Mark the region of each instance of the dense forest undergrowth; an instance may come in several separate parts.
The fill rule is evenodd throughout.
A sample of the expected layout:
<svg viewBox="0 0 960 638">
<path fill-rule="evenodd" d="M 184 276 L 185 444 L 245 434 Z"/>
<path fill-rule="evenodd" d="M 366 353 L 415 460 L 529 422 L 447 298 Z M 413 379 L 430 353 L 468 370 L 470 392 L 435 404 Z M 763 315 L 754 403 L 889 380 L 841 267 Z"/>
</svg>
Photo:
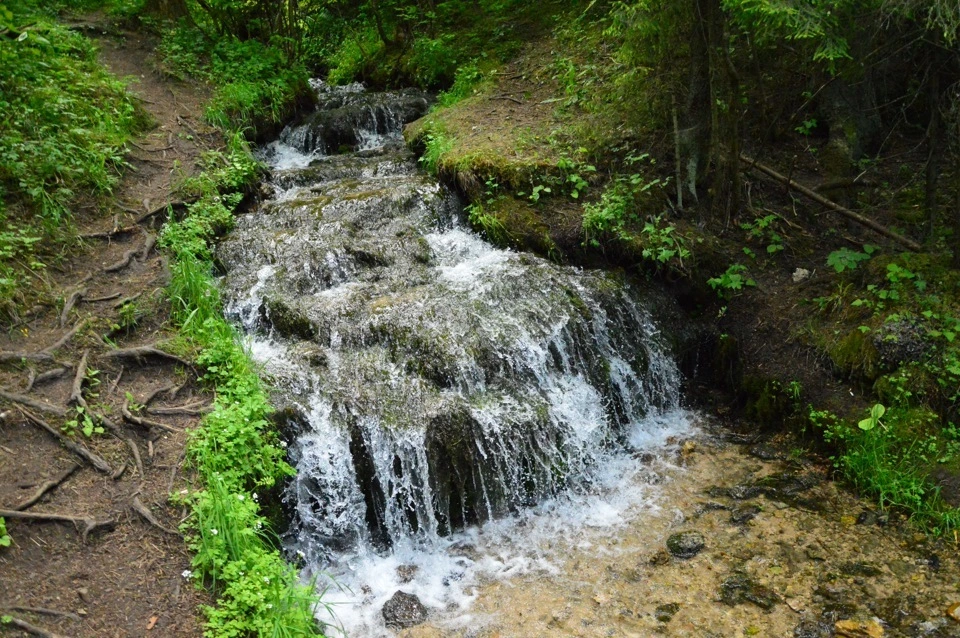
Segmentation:
<svg viewBox="0 0 960 638">
<path fill-rule="evenodd" d="M 226 140 L 182 174 L 170 220 L 157 240 L 172 259 L 166 293 L 170 351 L 197 362 L 206 388 L 217 388 L 217 406 L 189 447 L 196 489 L 182 500 L 194 513 L 185 529 L 196 556 L 191 575 L 223 596 L 207 615 L 210 635 L 313 635 L 312 597 L 279 555 L 256 497 L 289 472 L 268 420 L 266 394 L 218 307 L 210 242 L 230 227 L 233 212 L 251 199 L 259 173 L 246 140 L 264 140 L 311 102 L 310 77 L 374 87 L 415 86 L 439 92 L 434 111 L 405 131 L 425 167 L 464 193 L 470 222 L 498 244 L 533 250 L 559 262 L 620 267 L 634 277 L 659 279 L 674 291 L 695 323 L 718 326 L 682 355 L 696 395 L 718 414 L 780 432 L 790 451 L 822 454 L 856 488 L 926 532 L 956 540 L 960 522 L 960 150 L 960 11 L 948 2 L 900 0 L 831 3 L 722 0 L 521 3 L 509 0 L 321 2 L 214 0 L 37 3 L 3 0 L 0 17 L 0 301 L 8 330 L 15 335 L 38 305 L 69 315 L 68 298 L 47 272 L 63 268 L 82 241 L 84 222 L 114 215 L 120 175 L 131 170 L 125 152 L 152 125 L 145 106 L 99 65 L 95 46 L 82 33 L 92 11 L 104 29 L 135 29 L 157 36 L 156 70 L 171 79 L 210 87 L 203 119 Z M 107 335 L 131 334 L 144 308 L 121 308 Z M 91 438 L 99 426 L 79 415 L 73 436 Z M 252 469 L 243 461 L 253 453 L 265 461 Z"/>
</svg>

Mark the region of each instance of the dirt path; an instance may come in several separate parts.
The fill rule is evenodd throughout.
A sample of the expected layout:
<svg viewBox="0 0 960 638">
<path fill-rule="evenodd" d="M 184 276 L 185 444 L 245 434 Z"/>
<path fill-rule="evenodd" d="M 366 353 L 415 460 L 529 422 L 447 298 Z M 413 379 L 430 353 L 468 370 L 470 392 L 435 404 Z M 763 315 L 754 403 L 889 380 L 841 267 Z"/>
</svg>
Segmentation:
<svg viewBox="0 0 960 638">
<path fill-rule="evenodd" d="M 178 170 L 191 171 L 201 151 L 220 142 L 219 135 L 199 120 L 206 97 L 203 87 L 181 84 L 156 72 L 152 58 L 155 41 L 141 34 L 87 27 L 87 34 L 100 41 L 103 62 L 117 75 L 134 79 L 130 86 L 157 125 L 132 142 L 128 170 L 109 209 L 78 211 L 79 234 L 88 236 L 83 246 L 46 274 L 51 291 L 21 325 L 9 327 L 0 336 L 0 389 L 27 398 L 17 401 L 8 394 L 0 401 L 0 510 L 22 509 L 27 514 L 56 514 L 93 520 L 97 526 L 85 534 L 86 524 L 5 518 L 13 546 L 0 550 L 0 612 L 66 636 L 200 636 L 198 605 L 211 602 L 182 577 L 191 559 L 177 528 L 187 510 L 169 504 L 167 494 L 181 490 L 190 473 L 183 466 L 186 429 L 197 426 L 199 408 L 212 400 L 197 384 L 195 370 L 174 359 L 153 355 L 138 358 L 113 356 L 118 349 L 154 344 L 172 351 L 165 286 L 168 276 L 165 259 L 154 247 L 166 203 L 178 199 L 172 189 Z M 106 432 L 88 437 L 79 432 L 83 418 L 70 439 L 98 457 L 93 463 L 68 450 L 55 437 L 77 414 L 75 388 L 79 382 L 84 412 Z M 49 481 L 63 477 L 75 464 L 78 468 L 29 507 L 23 505 Z M 124 414 L 126 401 L 144 406 L 139 416 L 157 424 L 136 424 Z M 194 406 L 182 414 L 163 413 L 167 407 Z M 21 635 L 19 630 L 3 624 L 0 635 Z M 44 430 L 37 421 L 47 422 L 53 432 Z M 136 509 L 151 513 L 154 523 Z"/>
</svg>

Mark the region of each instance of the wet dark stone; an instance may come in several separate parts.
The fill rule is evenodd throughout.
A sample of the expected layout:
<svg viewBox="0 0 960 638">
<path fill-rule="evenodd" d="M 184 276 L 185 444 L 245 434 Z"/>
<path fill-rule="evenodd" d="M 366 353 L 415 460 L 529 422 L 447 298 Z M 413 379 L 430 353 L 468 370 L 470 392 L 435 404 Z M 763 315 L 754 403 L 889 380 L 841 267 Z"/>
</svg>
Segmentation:
<svg viewBox="0 0 960 638">
<path fill-rule="evenodd" d="M 941 560 L 937 554 L 930 554 L 926 559 L 929 568 L 933 571 L 939 571 L 941 564 Z"/>
<path fill-rule="evenodd" d="M 680 607 L 679 603 L 669 603 L 660 605 L 656 608 L 655 617 L 658 622 L 665 623 L 669 622 L 675 614 L 679 611 Z"/>
<path fill-rule="evenodd" d="M 753 446 L 748 450 L 750 455 L 765 461 L 781 460 L 785 457 L 777 448 L 767 443 L 760 443 Z"/>
<path fill-rule="evenodd" d="M 846 575 L 853 576 L 874 577 L 879 575 L 882 573 L 880 569 L 866 562 L 857 561 L 855 562 L 847 562 L 840 565 L 840 572 Z"/>
<path fill-rule="evenodd" d="M 923 330 L 920 326 L 905 320 L 894 322 L 886 323 L 872 333 L 872 342 L 884 364 L 892 368 L 908 361 L 916 361 L 921 358 L 928 346 Z"/>
<path fill-rule="evenodd" d="M 864 525 L 869 526 L 877 524 L 878 520 L 877 514 L 874 512 L 869 510 L 865 510 L 859 514 L 857 520 L 857 525 Z"/>
<path fill-rule="evenodd" d="M 757 516 L 761 512 L 761 508 L 756 505 L 749 505 L 747 506 L 739 507 L 733 510 L 730 517 L 730 521 L 735 524 L 745 524 Z"/>
<path fill-rule="evenodd" d="M 730 606 L 735 606 L 739 604 L 752 603 L 765 610 L 769 610 L 780 601 L 780 597 L 771 589 L 755 582 L 747 575 L 739 571 L 726 579 L 720 586 L 720 601 Z"/>
<path fill-rule="evenodd" d="M 950 471 L 944 468 L 939 468 L 931 473 L 930 477 L 933 483 L 940 488 L 940 494 L 944 501 L 951 506 L 960 508 L 960 472 L 955 471 Z"/>
<path fill-rule="evenodd" d="M 832 638 L 834 635 L 834 623 L 828 621 L 823 619 L 809 619 L 801 622 L 794 630 L 794 638 Z"/>
<path fill-rule="evenodd" d="M 737 500 L 748 500 L 756 497 L 763 493 L 763 489 L 757 485 L 739 485 L 729 488 L 727 492 L 730 498 Z"/>
<path fill-rule="evenodd" d="M 423 623 L 427 617 L 427 611 L 417 596 L 400 591 L 397 591 L 390 600 L 385 603 L 382 610 L 382 614 L 387 626 L 392 628 L 401 629 L 411 627 Z"/>
<path fill-rule="evenodd" d="M 705 545 L 705 539 L 701 533 L 693 531 L 686 531 L 677 533 L 670 536 L 667 541 L 667 548 L 671 554 L 680 558 L 691 558 L 701 552 Z"/>
<path fill-rule="evenodd" d="M 405 584 L 411 582 L 414 578 L 419 568 L 415 565 L 408 565 L 401 565 L 396 568 L 397 575 L 400 583 Z"/>
<path fill-rule="evenodd" d="M 900 627 L 906 623 L 910 617 L 917 613 L 916 597 L 912 596 L 892 596 L 888 598 L 882 599 L 870 605 L 872 612 L 878 617 L 888 624 L 894 627 Z"/>
</svg>

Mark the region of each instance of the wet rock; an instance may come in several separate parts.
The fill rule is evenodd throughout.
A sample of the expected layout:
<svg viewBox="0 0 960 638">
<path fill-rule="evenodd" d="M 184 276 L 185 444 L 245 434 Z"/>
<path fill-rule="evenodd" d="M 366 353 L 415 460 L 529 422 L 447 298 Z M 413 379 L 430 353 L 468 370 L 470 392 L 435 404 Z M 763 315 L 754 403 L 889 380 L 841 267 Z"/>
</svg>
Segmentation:
<svg viewBox="0 0 960 638">
<path fill-rule="evenodd" d="M 956 602 L 951 605 L 947 608 L 945 612 L 946 616 L 950 618 L 960 624 L 960 602 Z"/>
<path fill-rule="evenodd" d="M 960 508 L 960 472 L 952 471 L 943 468 L 939 468 L 931 473 L 930 477 L 933 483 L 940 488 L 940 494 L 944 501 L 951 506 Z"/>
<path fill-rule="evenodd" d="M 666 604 L 662 604 L 657 607 L 654 615 L 658 622 L 665 623 L 669 622 L 675 614 L 679 611 L 680 607 L 679 603 L 668 603 Z"/>
<path fill-rule="evenodd" d="M 882 638 L 884 635 L 884 629 L 877 621 L 873 620 L 866 621 L 842 620 L 835 623 L 835 629 L 837 637 L 850 638 Z"/>
<path fill-rule="evenodd" d="M 427 610 L 416 595 L 398 591 L 384 605 L 381 613 L 388 627 L 399 629 L 411 627 L 423 623 L 427 617 Z"/>
<path fill-rule="evenodd" d="M 414 578 L 419 569 L 418 566 L 407 564 L 405 565 L 401 565 L 396 568 L 396 572 L 400 583 L 405 584 L 411 582 Z"/>
<path fill-rule="evenodd" d="M 720 586 L 720 601 L 730 606 L 748 603 L 752 603 L 765 610 L 769 610 L 780 601 L 779 595 L 768 587 L 758 584 L 745 573 L 737 572 L 726 579 Z"/>
<path fill-rule="evenodd" d="M 681 558 L 690 558 L 697 555 L 705 547 L 705 539 L 701 533 L 693 531 L 686 531 L 677 533 L 670 536 L 667 541 L 667 547 L 670 553 L 675 556 Z"/>
<path fill-rule="evenodd" d="M 778 449 L 767 443 L 761 443 L 754 446 L 749 449 L 749 454 L 759 459 L 767 461 L 780 460 L 784 458 L 783 454 Z"/>
<path fill-rule="evenodd" d="M 794 638 L 833 638 L 834 634 L 834 628 L 833 623 L 822 619 L 808 619 L 801 622 L 794 630 Z"/>
<path fill-rule="evenodd" d="M 735 500 L 746 500 L 755 498 L 763 493 L 763 491 L 761 487 L 757 485 L 739 485 L 729 488 L 728 493 L 729 497 Z"/>
<path fill-rule="evenodd" d="M 916 598 L 913 596 L 897 596 L 895 595 L 878 601 L 870 606 L 873 613 L 887 624 L 894 627 L 899 627 L 905 624 L 910 617 L 916 614 Z"/>
<path fill-rule="evenodd" d="M 897 366 L 905 362 L 919 360 L 927 348 L 927 343 L 921 327 L 906 320 L 901 321 L 886 323 L 872 333 L 872 342 L 884 364 L 891 366 Z"/>
<path fill-rule="evenodd" d="M 761 508 L 756 505 L 750 505 L 736 508 L 731 512 L 730 521 L 735 524 L 745 524 L 757 516 L 761 512 Z"/>
<path fill-rule="evenodd" d="M 874 566 L 868 563 L 859 561 L 847 562 L 840 565 L 840 572 L 846 575 L 852 576 L 875 577 L 881 574 L 881 570 Z"/>
</svg>

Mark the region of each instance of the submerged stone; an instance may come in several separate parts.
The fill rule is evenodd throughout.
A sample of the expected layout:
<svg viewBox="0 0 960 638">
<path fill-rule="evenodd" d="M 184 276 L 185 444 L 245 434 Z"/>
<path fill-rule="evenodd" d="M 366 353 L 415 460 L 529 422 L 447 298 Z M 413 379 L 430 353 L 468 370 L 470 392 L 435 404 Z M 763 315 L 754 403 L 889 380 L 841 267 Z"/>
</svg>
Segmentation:
<svg viewBox="0 0 960 638">
<path fill-rule="evenodd" d="M 680 609 L 680 604 L 676 603 L 668 603 L 666 604 L 662 604 L 657 607 L 655 611 L 655 617 L 658 622 L 665 623 L 669 622 Z"/>
<path fill-rule="evenodd" d="M 746 574 L 738 571 L 726 579 L 720 586 L 720 601 L 730 606 L 735 606 L 740 604 L 751 603 L 765 610 L 769 610 L 780 601 L 779 595 L 768 587 L 757 583 Z"/>
<path fill-rule="evenodd" d="M 701 533 L 693 531 L 686 531 L 677 533 L 670 536 L 667 541 L 667 547 L 671 554 L 680 558 L 690 558 L 695 556 L 701 552 L 705 545 L 705 539 Z"/>
</svg>

